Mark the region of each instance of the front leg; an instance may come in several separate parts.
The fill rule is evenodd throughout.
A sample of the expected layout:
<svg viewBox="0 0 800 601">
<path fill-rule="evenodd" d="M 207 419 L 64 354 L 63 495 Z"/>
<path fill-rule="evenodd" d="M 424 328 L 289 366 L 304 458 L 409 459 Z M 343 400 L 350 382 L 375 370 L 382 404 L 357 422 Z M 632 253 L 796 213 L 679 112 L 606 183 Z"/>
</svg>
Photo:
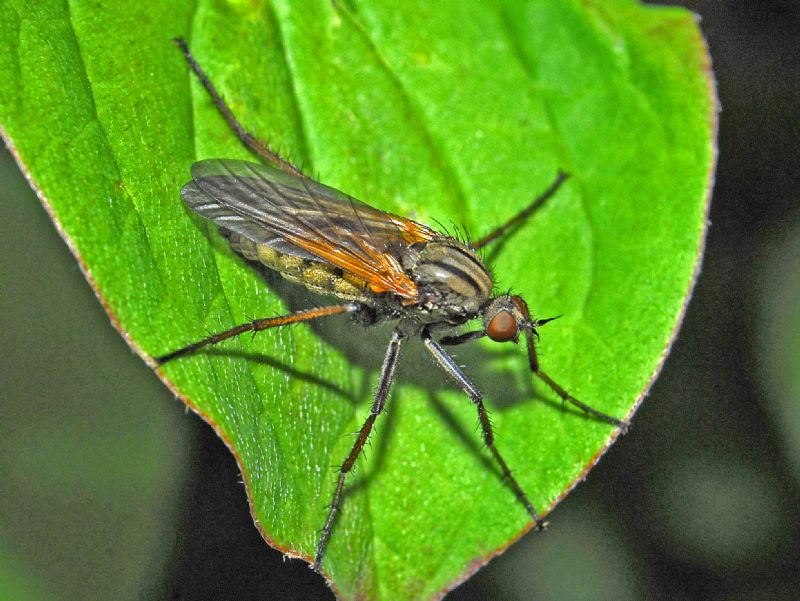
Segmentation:
<svg viewBox="0 0 800 601">
<path fill-rule="evenodd" d="M 371 411 L 362 426 L 355 442 L 349 454 L 340 468 L 337 482 L 331 503 L 329 513 L 321 535 L 312 569 L 319 572 L 321 564 L 332 530 L 336 515 L 339 509 L 343 488 L 347 473 L 350 471 L 368 439 L 377 416 L 382 412 L 386 400 L 395 374 L 401 344 L 405 336 L 398 328 L 394 332 L 387 349 Z"/>
<path fill-rule="evenodd" d="M 447 374 L 453 378 L 470 398 L 476 406 L 485 444 L 489 449 L 500 467 L 503 475 L 520 501 L 524 505 L 534 521 L 536 528 L 540 530 L 546 528 L 546 523 L 541 518 L 526 494 L 516 480 L 506 462 L 495 445 L 494 436 L 488 414 L 483 401 L 483 393 L 471 382 L 452 358 L 444 350 L 441 345 L 431 338 L 429 332 L 423 330 L 422 340 L 428 350 Z"/>
<path fill-rule="evenodd" d="M 569 402 L 586 413 L 600 420 L 619 428 L 623 434 L 627 433 L 630 427 L 630 423 L 624 420 L 620 420 L 604 413 L 579 400 L 573 396 L 548 375 L 542 371 L 539 365 L 534 339 L 535 333 L 531 329 L 525 331 L 530 369 L 535 374 L 565 402 Z"/>
</svg>

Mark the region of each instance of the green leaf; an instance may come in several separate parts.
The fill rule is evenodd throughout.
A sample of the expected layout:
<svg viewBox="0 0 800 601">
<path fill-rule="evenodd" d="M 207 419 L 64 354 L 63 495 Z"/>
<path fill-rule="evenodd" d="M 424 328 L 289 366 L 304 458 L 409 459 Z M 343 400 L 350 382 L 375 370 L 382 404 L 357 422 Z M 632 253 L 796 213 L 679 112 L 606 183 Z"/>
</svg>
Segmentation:
<svg viewBox="0 0 800 601">
<path fill-rule="evenodd" d="M 80 2 L 35 6 L 10 0 L 1 14 L 0 37 L 7 49 L 0 64 L 0 124 L 115 323 L 142 357 L 159 355 L 255 316 L 269 316 L 322 301 L 275 277 L 267 280 L 228 248 L 215 229 L 187 212 L 178 193 L 198 157 L 252 158 L 225 125 L 169 40 L 183 36 L 244 125 L 324 182 L 377 206 L 427 223 L 464 224 L 475 238 L 507 219 L 547 187 L 560 167 L 573 175 L 565 186 L 513 236 L 488 255 L 499 287 L 525 296 L 537 317 L 565 316 L 542 330 L 541 361 L 543 369 L 582 400 L 615 417 L 630 415 L 656 375 L 676 330 L 697 272 L 713 166 L 716 106 L 705 47 L 692 14 L 679 9 L 647 8 L 626 0 L 594 2 L 427 3 L 415 6 L 357 2 L 139 3 L 124 8 Z M 456 584 L 530 528 L 530 517 L 501 479 L 481 441 L 474 408 L 414 342 L 407 345 L 391 399 L 366 455 L 347 482 L 345 501 L 325 559 L 324 571 L 342 599 L 427 599 Z M 164 367 L 162 379 L 223 435 L 240 463 L 258 527 L 269 542 L 290 555 L 312 557 L 342 459 L 367 413 L 389 329 L 364 330 L 341 317 L 323 323 L 297 326 L 235 341 Z M 537 508 L 551 508 L 594 463 L 616 434 L 609 427 L 560 404 L 527 370 L 523 349 L 488 343 L 457 349 L 458 360 L 487 395 L 499 448 Z"/>
</svg>

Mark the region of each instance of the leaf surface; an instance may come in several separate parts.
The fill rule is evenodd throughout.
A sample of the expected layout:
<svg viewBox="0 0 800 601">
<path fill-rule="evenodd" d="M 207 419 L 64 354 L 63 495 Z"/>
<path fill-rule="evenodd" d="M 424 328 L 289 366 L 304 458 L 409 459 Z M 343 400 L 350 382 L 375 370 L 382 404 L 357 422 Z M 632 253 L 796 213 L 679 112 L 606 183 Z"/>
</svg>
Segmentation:
<svg viewBox="0 0 800 601">
<path fill-rule="evenodd" d="M 542 368 L 576 396 L 612 416 L 630 415 L 657 373 L 678 325 L 699 266 L 715 155 L 716 105 L 705 45 L 692 15 L 680 9 L 646 8 L 626 0 L 544 2 L 463 3 L 454 1 L 416 6 L 360 2 L 138 3 L 121 8 L 77 1 L 39 6 L 7 1 L 0 27 L 5 51 L 0 64 L 0 124 L 118 328 L 143 356 L 156 356 L 255 316 L 270 316 L 324 301 L 274 277 L 264 277 L 231 251 L 215 229 L 185 210 L 178 193 L 197 158 L 252 158 L 221 119 L 169 40 L 183 35 L 244 126 L 325 182 L 373 205 L 430 224 L 458 224 L 479 238 L 527 204 L 564 168 L 572 176 L 558 194 L 507 240 L 486 253 L 499 287 L 525 296 L 536 317 L 565 316 L 541 331 Z M 402 368 L 371 445 L 347 484 L 345 501 L 323 569 L 342 599 L 428 599 L 453 586 L 528 529 L 530 518 L 503 482 L 481 443 L 474 407 L 434 366 L 416 341 L 402 349 Z M 365 330 L 339 317 L 325 323 L 296 326 L 235 341 L 165 366 L 161 377 L 223 435 L 242 467 L 254 516 L 265 538 L 288 554 L 312 557 L 333 489 L 336 472 L 366 414 L 390 330 Z M 528 374 L 523 349 L 488 343 L 457 349 L 457 359 L 486 394 L 500 450 L 537 508 L 551 508 L 593 464 L 615 435 L 611 428 L 564 406 Z"/>
</svg>

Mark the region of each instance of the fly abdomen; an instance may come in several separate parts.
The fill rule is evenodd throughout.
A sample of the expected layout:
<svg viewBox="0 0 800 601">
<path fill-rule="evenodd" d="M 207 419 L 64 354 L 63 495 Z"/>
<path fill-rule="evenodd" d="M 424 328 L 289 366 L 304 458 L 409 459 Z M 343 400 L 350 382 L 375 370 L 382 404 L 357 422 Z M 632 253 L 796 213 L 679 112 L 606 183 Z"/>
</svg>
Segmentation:
<svg viewBox="0 0 800 601">
<path fill-rule="evenodd" d="M 367 301 L 372 298 L 365 282 L 331 265 L 281 252 L 266 244 L 258 244 L 247 238 L 232 232 L 224 232 L 228 238 L 233 250 L 241 254 L 249 260 L 258 262 L 277 272 L 290 281 L 301 284 L 314 291 L 325 294 L 333 294 L 343 299 Z"/>
</svg>

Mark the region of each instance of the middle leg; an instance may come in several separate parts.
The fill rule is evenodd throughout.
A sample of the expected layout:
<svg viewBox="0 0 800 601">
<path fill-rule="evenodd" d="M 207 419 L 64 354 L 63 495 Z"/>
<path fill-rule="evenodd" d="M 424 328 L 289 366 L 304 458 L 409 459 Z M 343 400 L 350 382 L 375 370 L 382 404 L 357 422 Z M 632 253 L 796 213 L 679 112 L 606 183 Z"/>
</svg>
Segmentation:
<svg viewBox="0 0 800 601">
<path fill-rule="evenodd" d="M 394 332 L 390 341 L 384 360 L 370 415 L 366 419 L 349 454 L 340 468 L 337 482 L 330 506 L 328 516 L 318 543 L 316 555 L 312 568 L 318 572 L 331 534 L 335 518 L 341 501 L 341 497 L 346 476 L 353 466 L 368 439 L 377 417 L 382 411 L 392 383 L 396 369 L 401 344 L 405 336 L 398 327 Z"/>
</svg>

